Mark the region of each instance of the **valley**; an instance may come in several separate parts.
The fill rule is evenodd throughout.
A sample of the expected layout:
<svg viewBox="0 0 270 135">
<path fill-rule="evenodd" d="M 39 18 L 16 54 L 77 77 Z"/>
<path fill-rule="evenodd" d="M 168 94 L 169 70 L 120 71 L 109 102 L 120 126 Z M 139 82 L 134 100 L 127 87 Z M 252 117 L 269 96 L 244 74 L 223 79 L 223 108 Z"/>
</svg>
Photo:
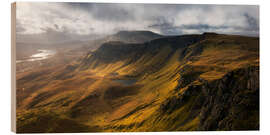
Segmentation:
<svg viewBox="0 0 270 135">
<path fill-rule="evenodd" d="M 66 48 L 54 48 L 55 54 L 42 60 L 21 62 L 17 63 L 17 69 L 16 80 L 17 132 L 22 133 L 67 132 L 131 132 L 176 131 L 204 131 L 253 130 L 259 130 L 259 37 L 253 37 L 209 33 L 175 36 L 163 36 L 150 32 L 143 31 L 137 32 L 126 32 L 122 31 L 114 35 L 100 40 L 84 42 L 81 46 Z M 35 51 L 27 54 L 21 53 L 21 58 L 33 55 Z M 91 48 L 88 44 L 95 44 L 96 48 Z"/>
</svg>

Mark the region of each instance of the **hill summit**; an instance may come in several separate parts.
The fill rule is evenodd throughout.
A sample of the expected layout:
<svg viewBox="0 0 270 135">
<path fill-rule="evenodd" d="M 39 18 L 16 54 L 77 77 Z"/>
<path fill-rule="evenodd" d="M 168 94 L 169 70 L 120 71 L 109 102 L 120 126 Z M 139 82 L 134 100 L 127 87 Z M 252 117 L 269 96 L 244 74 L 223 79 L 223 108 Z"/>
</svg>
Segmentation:
<svg viewBox="0 0 270 135">
<path fill-rule="evenodd" d="M 141 43 L 152 40 L 157 39 L 163 37 L 162 35 L 149 31 L 121 31 L 117 32 L 117 33 L 110 36 L 108 36 L 108 40 L 113 41 L 120 41 L 128 43 Z"/>
</svg>

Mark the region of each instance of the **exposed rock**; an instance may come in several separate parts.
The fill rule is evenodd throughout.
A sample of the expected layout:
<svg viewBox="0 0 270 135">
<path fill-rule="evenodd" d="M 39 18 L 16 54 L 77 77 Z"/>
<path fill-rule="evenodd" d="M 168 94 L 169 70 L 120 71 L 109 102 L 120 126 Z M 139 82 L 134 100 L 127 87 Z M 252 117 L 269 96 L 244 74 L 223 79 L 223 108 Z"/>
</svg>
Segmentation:
<svg viewBox="0 0 270 135">
<path fill-rule="evenodd" d="M 204 86 L 203 89 L 205 96 L 205 103 L 200 113 L 200 125 L 198 130 L 248 130 L 257 129 L 258 131 L 259 123 L 259 72 L 258 67 L 250 67 L 246 68 L 233 71 L 225 75 L 222 79 L 218 80 L 207 86 Z"/>
<path fill-rule="evenodd" d="M 160 107 L 161 113 L 171 113 L 189 102 L 193 102 L 191 109 L 194 111 L 191 112 L 197 113 L 194 110 L 198 110 L 200 120 L 198 130 L 258 130 L 259 126 L 259 72 L 258 67 L 249 67 L 247 68 L 239 69 L 228 73 L 221 79 L 209 83 L 205 80 L 201 79 L 197 79 L 203 84 L 199 85 L 193 85 L 189 84 L 187 89 L 182 93 L 167 99 Z M 196 97 L 196 101 L 189 100 L 193 97 Z"/>
</svg>

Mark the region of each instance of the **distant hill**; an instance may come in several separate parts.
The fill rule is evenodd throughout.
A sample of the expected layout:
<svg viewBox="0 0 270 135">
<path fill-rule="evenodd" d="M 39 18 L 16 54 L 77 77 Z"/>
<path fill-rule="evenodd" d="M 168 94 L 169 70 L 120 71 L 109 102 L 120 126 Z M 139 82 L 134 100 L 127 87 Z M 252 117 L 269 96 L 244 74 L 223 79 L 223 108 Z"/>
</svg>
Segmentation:
<svg viewBox="0 0 270 135">
<path fill-rule="evenodd" d="M 158 34 L 150 31 L 120 31 L 115 34 L 107 36 L 103 38 L 95 40 L 91 40 L 86 43 L 89 45 L 90 49 L 92 49 L 94 50 L 98 48 L 103 44 L 107 42 L 118 41 L 118 42 L 131 43 L 142 43 L 156 39 L 164 37 L 164 36 Z"/>
<path fill-rule="evenodd" d="M 163 37 L 163 36 L 153 32 L 149 31 L 119 31 L 119 32 L 113 35 L 107 37 L 109 41 L 120 41 L 128 43 L 142 43 L 155 39 Z"/>
</svg>

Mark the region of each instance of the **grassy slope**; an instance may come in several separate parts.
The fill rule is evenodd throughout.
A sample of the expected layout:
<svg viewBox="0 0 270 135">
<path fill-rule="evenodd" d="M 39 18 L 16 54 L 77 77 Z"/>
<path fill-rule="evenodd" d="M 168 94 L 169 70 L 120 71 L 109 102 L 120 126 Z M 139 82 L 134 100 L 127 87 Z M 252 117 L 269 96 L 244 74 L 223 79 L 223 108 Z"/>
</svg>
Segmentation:
<svg viewBox="0 0 270 135">
<path fill-rule="evenodd" d="M 201 78 L 210 82 L 220 79 L 227 73 L 234 70 L 250 66 L 259 66 L 258 39 L 238 36 L 216 35 L 207 35 L 206 39 L 188 46 L 190 47 L 176 49 L 169 46 L 165 46 L 161 48 L 155 53 L 145 53 L 135 61 L 131 62 L 133 57 L 127 57 L 119 61 L 115 61 L 112 63 L 97 63 L 98 59 L 92 61 L 87 70 L 82 70 L 70 68 L 60 70 L 56 72 L 49 71 L 44 74 L 38 74 L 38 77 L 29 76 L 18 81 L 18 91 L 28 91 L 16 96 L 21 98 L 18 103 L 17 117 L 19 132 L 31 132 L 28 128 L 34 126 L 34 123 L 40 123 L 42 127 L 39 132 L 61 132 L 96 131 L 155 131 L 178 130 L 197 130 L 200 122 L 199 109 L 193 109 L 201 99 L 199 95 L 191 96 L 179 107 L 169 112 L 165 112 L 160 109 L 162 105 L 166 103 L 168 99 L 177 98 L 192 86 L 203 85 L 197 80 Z M 110 80 L 114 78 L 126 78 L 129 77 L 135 77 L 139 80 L 132 87 L 122 86 Z M 58 129 L 62 121 L 70 121 L 71 125 L 66 124 L 70 131 Z M 123 91 L 134 91 L 129 93 L 117 95 L 112 95 L 116 92 L 109 92 L 116 89 L 123 93 Z M 41 123 L 54 123 L 54 125 L 44 126 Z M 44 117 L 49 117 L 45 122 L 41 119 Z M 59 74 L 62 78 L 56 79 Z M 94 57 L 89 54 L 88 58 Z M 107 98 L 116 96 L 118 98 Z M 114 72 L 118 75 L 113 76 Z M 31 83 L 27 82 L 31 79 Z"/>
</svg>

